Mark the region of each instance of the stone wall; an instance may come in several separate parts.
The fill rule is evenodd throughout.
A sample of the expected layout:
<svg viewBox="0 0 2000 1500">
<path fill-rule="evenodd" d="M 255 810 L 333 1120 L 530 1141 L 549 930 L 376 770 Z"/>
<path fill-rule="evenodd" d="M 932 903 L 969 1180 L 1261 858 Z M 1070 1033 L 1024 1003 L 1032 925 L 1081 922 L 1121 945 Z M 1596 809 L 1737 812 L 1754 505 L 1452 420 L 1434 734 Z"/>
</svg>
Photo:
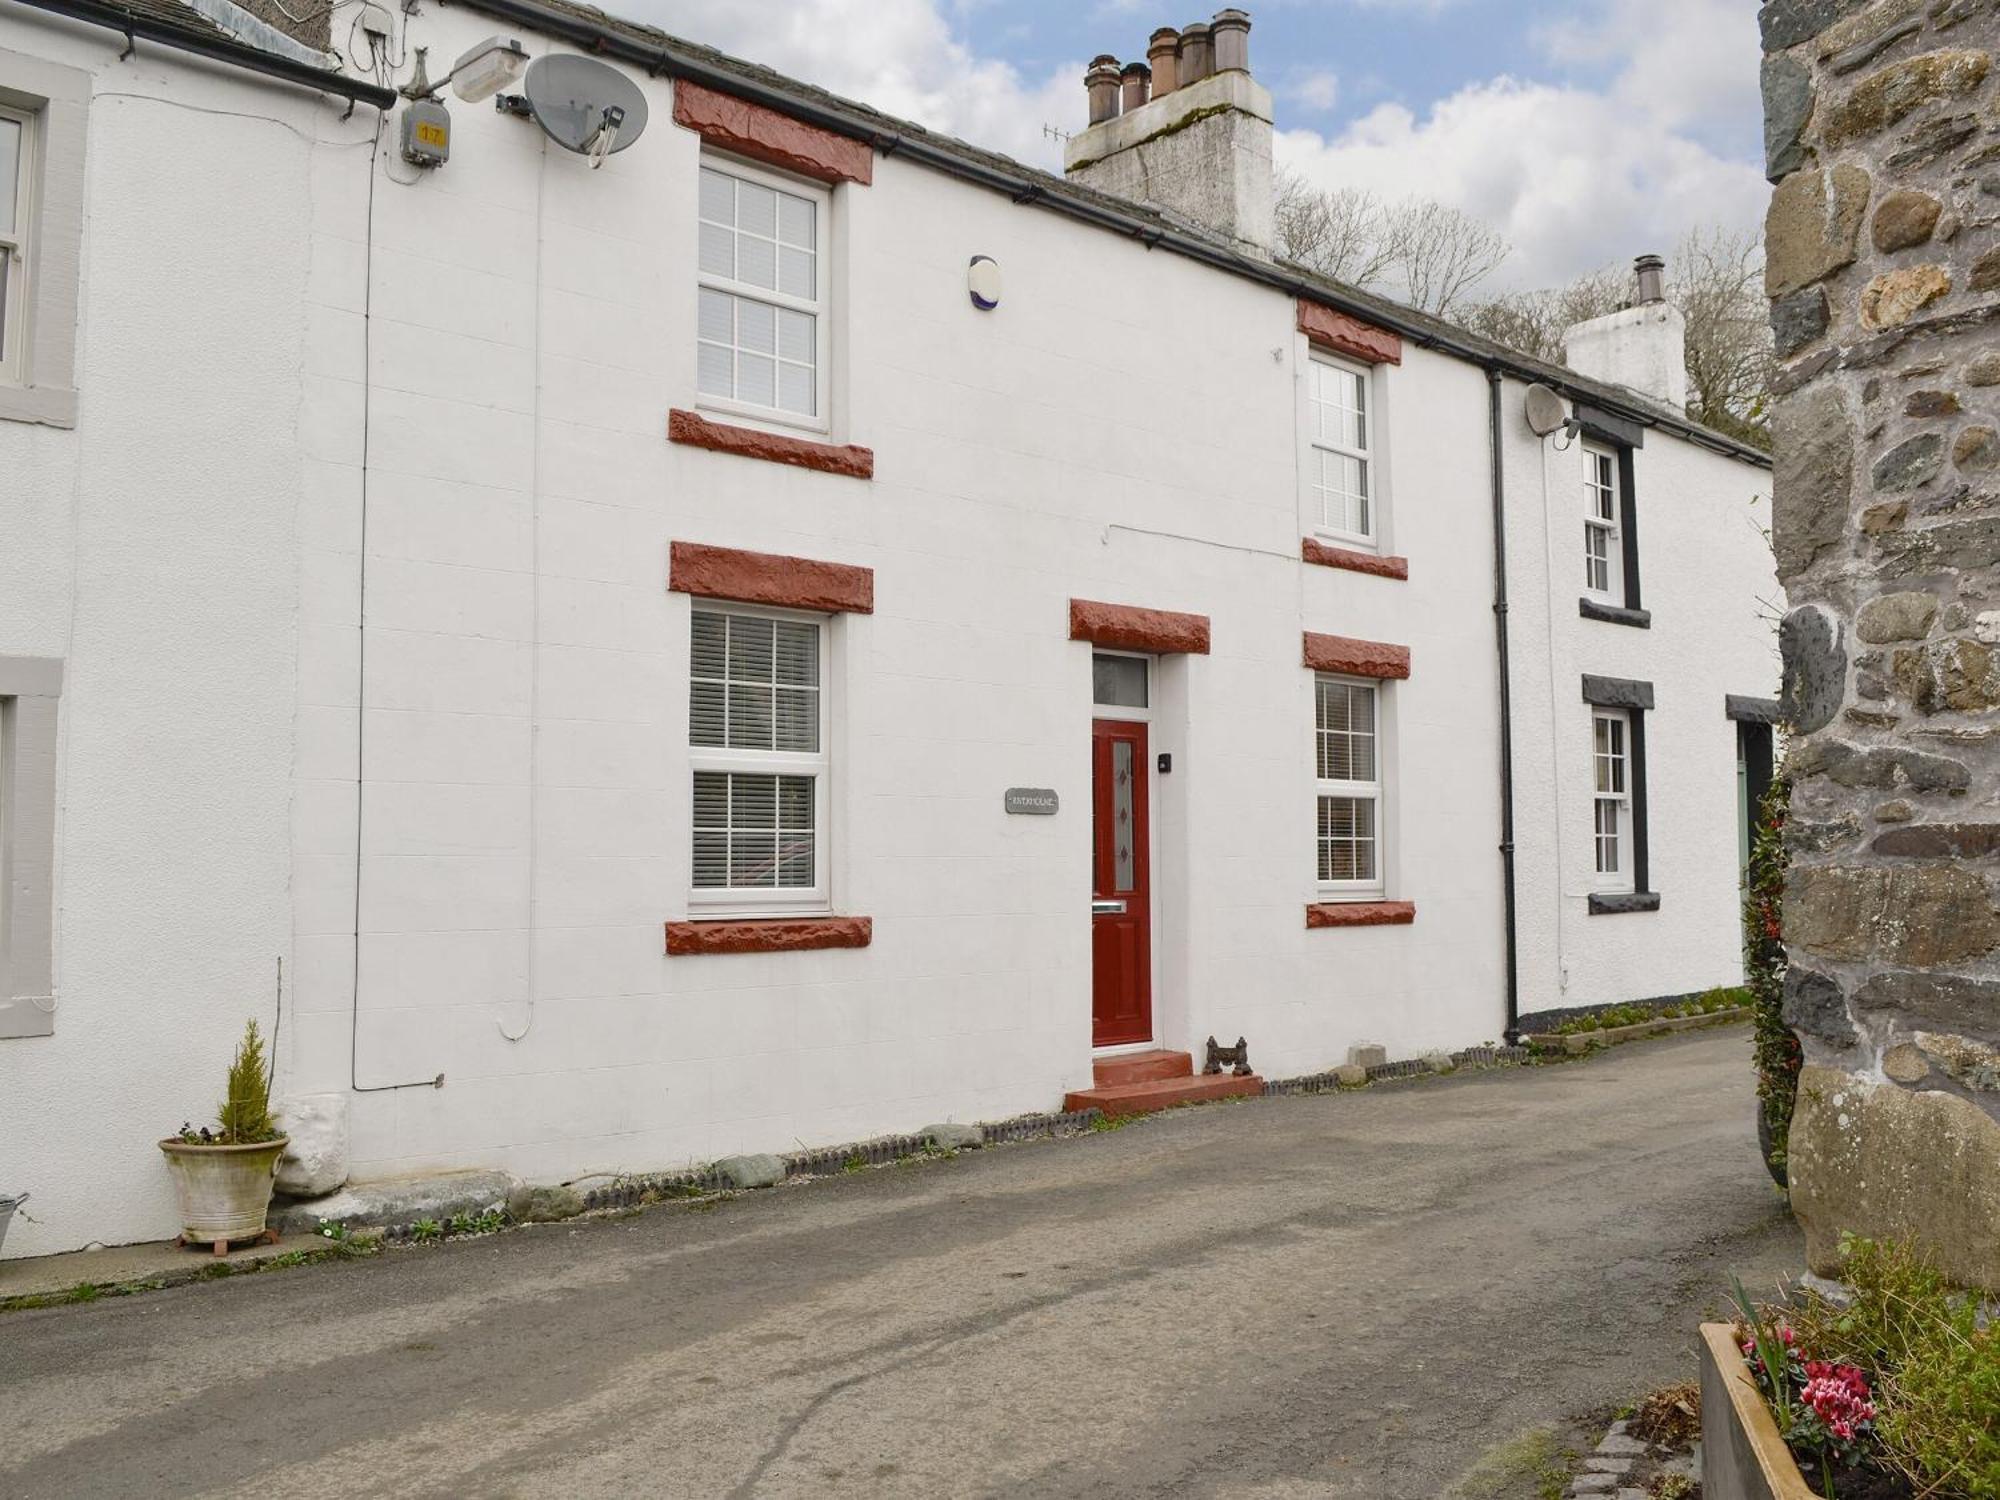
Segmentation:
<svg viewBox="0 0 2000 1500">
<path fill-rule="evenodd" d="M 1789 833 L 1786 1017 L 1804 1039 L 1806 1064 L 1791 1142 L 1792 1195 L 1815 1270 L 1837 1271 L 1839 1231 L 1919 1234 L 1959 1280 L 2000 1288 L 2000 720 L 2000 156 L 2000 0 L 1770 0 L 1761 10 L 1770 204 L 1767 277 L 1781 367 L 1776 383 L 1774 544 L 1792 609 L 1782 632 L 1796 784 Z"/>
</svg>

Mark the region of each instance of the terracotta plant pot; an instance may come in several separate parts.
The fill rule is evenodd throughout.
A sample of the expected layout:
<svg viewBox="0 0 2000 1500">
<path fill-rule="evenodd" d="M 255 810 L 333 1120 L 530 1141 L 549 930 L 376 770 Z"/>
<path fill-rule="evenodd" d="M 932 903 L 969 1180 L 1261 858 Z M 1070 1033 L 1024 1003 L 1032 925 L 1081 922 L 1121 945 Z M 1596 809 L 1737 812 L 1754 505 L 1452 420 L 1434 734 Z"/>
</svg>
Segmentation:
<svg viewBox="0 0 2000 1500">
<path fill-rule="evenodd" d="M 272 1141 L 235 1145 L 191 1144 L 174 1138 L 159 1141 L 175 1181 L 181 1208 L 183 1243 L 212 1246 L 217 1254 L 223 1254 L 231 1243 L 268 1237 L 266 1217 L 280 1160 L 289 1142 L 282 1137 Z"/>
<path fill-rule="evenodd" d="M 1749 1367 L 1738 1348 L 1733 1324 L 1701 1325 L 1702 1494 L 1705 1500 L 1817 1500 L 1818 1493 L 1808 1484 L 1779 1433 L 1777 1425 Z"/>
</svg>

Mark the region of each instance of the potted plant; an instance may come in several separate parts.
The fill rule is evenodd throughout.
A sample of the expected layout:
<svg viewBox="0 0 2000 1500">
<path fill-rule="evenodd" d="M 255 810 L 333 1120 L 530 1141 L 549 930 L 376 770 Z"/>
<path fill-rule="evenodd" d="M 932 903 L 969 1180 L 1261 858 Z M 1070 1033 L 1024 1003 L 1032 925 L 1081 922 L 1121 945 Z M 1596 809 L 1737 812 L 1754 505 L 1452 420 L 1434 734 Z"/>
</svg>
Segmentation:
<svg viewBox="0 0 2000 1500">
<path fill-rule="evenodd" d="M 277 1238 L 265 1223 L 277 1168 L 289 1140 L 274 1124 L 269 1104 L 271 1076 L 257 1022 L 250 1020 L 229 1071 L 226 1094 L 219 1110 L 218 1130 L 195 1130 L 185 1123 L 177 1135 L 158 1142 L 175 1181 L 181 1208 L 180 1245 L 209 1245 L 219 1257 L 234 1243 Z"/>
</svg>

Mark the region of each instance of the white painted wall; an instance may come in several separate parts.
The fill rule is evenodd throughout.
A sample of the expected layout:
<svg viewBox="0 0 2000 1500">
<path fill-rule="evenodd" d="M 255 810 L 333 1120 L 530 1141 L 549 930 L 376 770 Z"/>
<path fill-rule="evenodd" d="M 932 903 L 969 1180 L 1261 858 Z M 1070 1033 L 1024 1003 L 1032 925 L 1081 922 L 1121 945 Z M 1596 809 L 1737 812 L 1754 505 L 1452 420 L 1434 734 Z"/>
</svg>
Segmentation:
<svg viewBox="0 0 2000 1500">
<path fill-rule="evenodd" d="M 1244 1036 L 1267 1077 L 1325 1069 L 1363 1040 L 1400 1055 L 1499 1038 L 1504 1000 L 1486 383 L 1480 370 L 1416 349 L 1383 376 L 1387 549 L 1410 557 L 1408 583 L 1302 565 L 1297 403 L 1306 354 L 1288 297 L 882 156 L 872 186 L 836 190 L 834 438 L 874 448 L 876 479 L 860 482 L 668 444 L 666 411 L 694 405 L 695 135 L 672 125 L 669 85 L 645 80 L 653 117 L 645 138 L 594 173 L 523 121 L 455 103 L 452 161 L 431 175 L 377 162 L 370 229 L 370 122 L 256 83 L 228 83 L 251 112 L 295 118 L 319 145 L 262 122 L 214 139 L 155 104 L 156 120 L 94 115 L 85 417 L 76 435 L 0 432 L 7 473 L 34 473 L 35 585 L 0 589 L 0 651 L 67 655 L 62 1018 L 51 1050 L 0 1042 L 0 1138 L 18 1142 L 38 1213 L 66 1173 L 89 1187 L 10 1252 L 172 1232 L 151 1139 L 205 1102 L 175 1103 L 211 1072 L 289 945 L 282 1088 L 353 1094 L 353 1170 L 364 1178 L 476 1163 L 550 1180 L 1051 1108 L 1090 1077 L 1089 647 L 1065 639 L 1072 595 L 1210 615 L 1214 654 L 1164 661 L 1152 745 L 1175 763 L 1153 786 L 1162 922 L 1154 993 L 1167 1046 Z M 1722 693 L 1768 691 L 1767 637 L 1751 618 L 1770 563 L 1733 509 L 1765 476 L 1655 434 L 1640 459 L 1650 634 L 1577 621 L 1572 596 L 1553 590 L 1566 844 L 1588 857 L 1583 670 L 1655 679 L 1653 848 L 1663 912 L 1567 923 L 1568 990 L 1555 981 L 1553 812 L 1535 800 L 1550 773 L 1538 448 L 1509 389 L 1525 1005 L 1675 992 L 1733 976 L 1734 778 Z M 675 538 L 871 566 L 877 610 L 834 625 L 834 908 L 875 919 L 867 950 L 665 959 L 660 924 L 687 915 L 686 598 L 664 588 Z M 1313 932 L 1312 675 L 1299 665 L 1303 629 L 1409 644 L 1415 675 L 1391 689 L 1391 897 L 1416 901 L 1415 926 Z M 44 1143 L 51 1112 L 89 1086 L 116 1091 L 123 1134 Z M 492 28 L 469 11 L 426 8 L 411 40 L 450 58 Z M 196 278 L 158 252 L 160 218 L 215 246 L 229 273 Z M 189 172 L 137 184 L 168 126 L 190 130 Z M 1002 263 L 1003 307 L 975 311 L 963 283 L 973 253 Z M 1008 785 L 1057 787 L 1059 817 L 1005 817 Z M 1675 796 L 1714 828 L 1675 843 L 1663 812 Z M 357 731 L 366 744 L 355 973 Z M 366 408 L 366 676 L 359 671 Z M 1744 620 L 1755 626 L 1742 670 L 1716 674 Z M 77 625 L 59 582 L 77 547 Z M 174 97 L 208 102 L 206 73 Z"/>
<path fill-rule="evenodd" d="M 1653 621 L 1644 629 L 1580 618 L 1584 501 L 1580 444 L 1562 451 L 1563 437 L 1537 439 L 1521 417 L 1522 386 L 1507 386 L 1505 419 L 1514 659 L 1522 1011 L 1687 993 L 1742 981 L 1737 881 L 1736 725 L 1725 717 L 1724 695 L 1777 696 L 1776 624 L 1783 607 L 1769 548 L 1769 473 L 1653 431 L 1634 456 L 1642 601 Z M 1656 706 L 1646 717 L 1651 885 L 1662 898 L 1657 912 L 1591 916 L 1586 909 L 1593 879 L 1591 717 L 1580 688 L 1585 673 L 1653 682 Z"/>
<path fill-rule="evenodd" d="M 171 1189 L 154 1142 L 190 1119 L 212 1118 L 232 1049 L 247 1016 L 271 1023 L 277 961 L 290 947 L 288 885 L 300 422 L 309 137 L 336 113 L 317 101 L 146 47 L 120 64 L 123 37 L 13 9 L 0 20 L 0 48 L 91 73 L 78 372 L 81 408 L 73 431 L 0 420 L 0 654 L 64 657 L 57 838 L 56 1013 L 52 1036 L 0 1041 L 0 1190 L 33 1196 L 6 1239 L 9 1256 L 170 1234 L 176 1229 Z"/>
</svg>

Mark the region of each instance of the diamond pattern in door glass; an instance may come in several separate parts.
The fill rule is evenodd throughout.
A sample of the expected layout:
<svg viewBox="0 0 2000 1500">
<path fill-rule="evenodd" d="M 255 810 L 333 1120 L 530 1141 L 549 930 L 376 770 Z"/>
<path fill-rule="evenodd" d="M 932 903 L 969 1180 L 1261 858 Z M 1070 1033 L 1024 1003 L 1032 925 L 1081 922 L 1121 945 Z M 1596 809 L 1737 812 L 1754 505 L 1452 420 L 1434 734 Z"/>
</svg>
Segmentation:
<svg viewBox="0 0 2000 1500">
<path fill-rule="evenodd" d="M 1112 744 L 1113 788 L 1113 838 L 1114 890 L 1123 894 L 1136 890 L 1135 857 L 1136 830 L 1134 816 L 1135 799 L 1134 746 L 1129 740 L 1114 740 Z"/>
</svg>

